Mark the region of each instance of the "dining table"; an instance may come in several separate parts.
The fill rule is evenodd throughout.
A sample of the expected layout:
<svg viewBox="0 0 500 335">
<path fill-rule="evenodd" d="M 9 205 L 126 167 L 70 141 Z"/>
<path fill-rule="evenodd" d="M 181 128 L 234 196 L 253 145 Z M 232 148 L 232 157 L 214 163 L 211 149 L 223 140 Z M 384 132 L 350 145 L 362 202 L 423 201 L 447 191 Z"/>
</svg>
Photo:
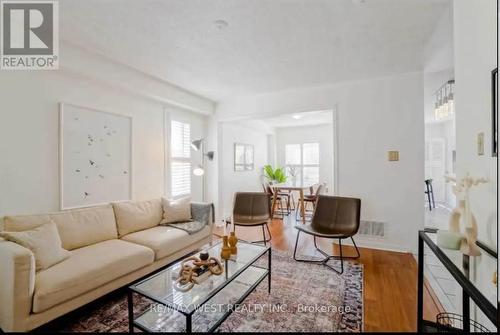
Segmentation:
<svg viewBox="0 0 500 335">
<path fill-rule="evenodd" d="M 304 192 L 309 190 L 309 193 L 312 194 L 315 187 L 319 183 L 313 183 L 294 181 L 289 181 L 289 182 L 273 184 L 269 186 L 273 189 L 273 195 L 271 211 L 271 218 L 274 218 L 275 207 L 277 203 L 278 195 L 281 192 L 285 191 L 290 192 L 297 191 L 299 194 L 300 211 L 302 219 L 302 223 L 305 224 L 305 211 Z"/>
</svg>

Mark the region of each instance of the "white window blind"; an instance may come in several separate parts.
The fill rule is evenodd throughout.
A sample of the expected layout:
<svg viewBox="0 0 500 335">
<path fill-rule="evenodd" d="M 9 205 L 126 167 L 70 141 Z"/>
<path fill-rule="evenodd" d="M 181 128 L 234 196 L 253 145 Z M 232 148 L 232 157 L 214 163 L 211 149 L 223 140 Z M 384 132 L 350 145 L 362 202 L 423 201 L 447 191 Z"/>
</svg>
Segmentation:
<svg viewBox="0 0 500 335">
<path fill-rule="evenodd" d="M 311 184 L 319 183 L 319 170 L 320 156 L 319 143 L 305 143 L 303 144 L 289 144 L 285 146 L 285 159 L 287 176 L 292 178 L 292 171 L 294 171 L 296 180 L 304 184 Z"/>
<path fill-rule="evenodd" d="M 177 121 L 172 121 L 171 128 L 171 154 L 172 158 L 190 158 L 190 142 L 191 144 L 190 135 L 190 124 Z"/>
<path fill-rule="evenodd" d="M 191 141 L 190 124 L 177 121 L 172 121 L 171 124 L 171 197 L 178 197 L 184 195 L 189 195 L 191 192 L 191 151 L 190 147 Z"/>
</svg>

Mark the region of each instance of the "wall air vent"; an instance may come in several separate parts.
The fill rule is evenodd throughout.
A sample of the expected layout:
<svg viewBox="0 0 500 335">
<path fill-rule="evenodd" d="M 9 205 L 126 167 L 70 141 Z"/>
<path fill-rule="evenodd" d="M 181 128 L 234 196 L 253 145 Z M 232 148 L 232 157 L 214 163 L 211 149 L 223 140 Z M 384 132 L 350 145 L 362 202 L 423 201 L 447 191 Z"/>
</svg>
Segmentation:
<svg viewBox="0 0 500 335">
<path fill-rule="evenodd" d="M 382 239 L 385 235 L 385 223 L 383 222 L 367 221 L 362 221 L 361 220 L 359 229 L 358 234 L 368 236 L 378 237 L 382 237 Z"/>
</svg>

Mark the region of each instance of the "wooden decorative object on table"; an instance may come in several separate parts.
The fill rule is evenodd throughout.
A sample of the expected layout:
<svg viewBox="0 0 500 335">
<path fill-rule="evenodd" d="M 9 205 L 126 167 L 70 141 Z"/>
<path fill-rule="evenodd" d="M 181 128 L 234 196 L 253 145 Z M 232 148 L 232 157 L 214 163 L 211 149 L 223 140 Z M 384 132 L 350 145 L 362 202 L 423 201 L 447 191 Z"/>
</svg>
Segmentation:
<svg viewBox="0 0 500 335">
<path fill-rule="evenodd" d="M 175 282 L 174 287 L 177 291 L 186 292 L 193 288 L 194 284 L 199 284 L 205 280 L 209 275 L 219 275 L 223 273 L 223 267 L 219 260 L 213 257 L 209 257 L 208 253 L 200 253 L 200 257 L 193 256 L 182 261 L 178 277 Z"/>
<path fill-rule="evenodd" d="M 220 255 L 222 259 L 227 260 L 231 257 L 231 249 L 228 242 L 228 237 L 226 234 L 224 237 L 223 235 L 223 240 L 221 250 L 221 255 Z"/>
<path fill-rule="evenodd" d="M 230 251 L 232 255 L 236 255 L 237 253 L 237 244 L 238 240 L 236 236 L 234 231 L 232 231 L 231 233 L 230 231 L 230 236 L 228 238 L 228 242 L 230 249 Z"/>
</svg>

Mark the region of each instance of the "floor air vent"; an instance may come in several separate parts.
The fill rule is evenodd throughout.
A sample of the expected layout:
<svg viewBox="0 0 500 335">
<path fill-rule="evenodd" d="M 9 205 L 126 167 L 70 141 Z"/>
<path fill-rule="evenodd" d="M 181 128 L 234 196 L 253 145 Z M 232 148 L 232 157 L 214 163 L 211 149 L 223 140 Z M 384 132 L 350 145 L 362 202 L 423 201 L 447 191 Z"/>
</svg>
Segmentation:
<svg viewBox="0 0 500 335">
<path fill-rule="evenodd" d="M 361 220 L 358 234 L 362 235 L 378 237 L 384 237 L 385 235 L 385 223 L 383 222 L 367 221 L 362 221 Z"/>
</svg>

